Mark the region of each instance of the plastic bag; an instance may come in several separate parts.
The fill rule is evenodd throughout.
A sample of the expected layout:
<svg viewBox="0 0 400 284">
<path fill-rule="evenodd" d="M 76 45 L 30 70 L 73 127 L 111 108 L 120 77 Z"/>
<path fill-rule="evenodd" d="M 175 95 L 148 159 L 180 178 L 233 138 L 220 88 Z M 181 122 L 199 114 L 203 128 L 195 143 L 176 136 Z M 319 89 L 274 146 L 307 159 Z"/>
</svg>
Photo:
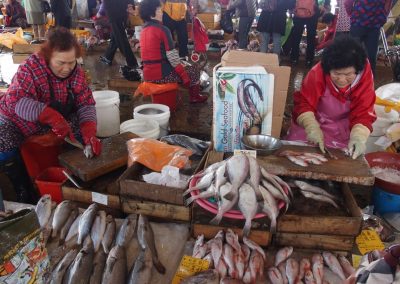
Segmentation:
<svg viewBox="0 0 400 284">
<path fill-rule="evenodd" d="M 167 165 L 174 166 L 181 169 L 189 165 L 189 158 L 192 154 L 192 151 L 178 146 L 172 146 L 154 139 L 140 138 L 135 138 L 137 139 L 132 139 L 127 142 L 128 152 L 128 168 L 135 162 L 139 162 L 141 164 L 154 171 L 161 172 L 162 168 Z"/>
<path fill-rule="evenodd" d="M 185 175 L 181 175 L 178 168 L 176 167 L 167 165 L 163 167 L 161 173 L 153 172 L 149 174 L 143 175 L 143 179 L 146 183 L 150 183 L 160 185 L 179 188 L 186 189 L 188 185 L 188 181 L 190 177 Z"/>
<path fill-rule="evenodd" d="M 160 141 L 168 143 L 168 144 L 177 145 L 193 151 L 193 155 L 203 156 L 210 144 L 210 142 L 208 142 L 190 137 L 185 135 L 175 134 L 177 135 L 171 135 L 165 136 L 160 139 Z"/>
<path fill-rule="evenodd" d="M 233 11 L 227 10 L 222 16 L 220 22 L 221 29 L 223 29 L 225 33 L 232 34 L 233 32 L 233 24 L 232 19 Z"/>
<path fill-rule="evenodd" d="M 141 94 L 144 96 L 148 96 L 153 95 L 160 94 L 174 90 L 177 90 L 179 86 L 178 83 L 171 83 L 159 84 L 148 82 L 142 82 L 135 91 L 134 93 L 134 97 L 138 96 Z"/>
</svg>

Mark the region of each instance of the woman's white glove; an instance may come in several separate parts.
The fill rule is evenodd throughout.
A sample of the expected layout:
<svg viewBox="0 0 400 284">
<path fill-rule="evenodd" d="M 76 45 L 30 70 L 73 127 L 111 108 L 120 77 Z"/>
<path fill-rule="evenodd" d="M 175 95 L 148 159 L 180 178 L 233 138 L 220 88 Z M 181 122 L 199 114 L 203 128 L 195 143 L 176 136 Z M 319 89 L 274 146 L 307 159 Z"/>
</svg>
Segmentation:
<svg viewBox="0 0 400 284">
<path fill-rule="evenodd" d="M 307 139 L 308 141 L 318 145 L 320 149 L 325 154 L 324 136 L 319 124 L 315 117 L 314 113 L 310 111 L 302 113 L 298 116 L 297 120 L 297 124 L 303 127 L 304 128 L 307 135 Z"/>
<path fill-rule="evenodd" d="M 361 124 L 355 124 L 352 128 L 352 129 L 350 133 L 350 139 L 348 144 L 348 148 L 350 156 L 354 159 L 358 158 L 360 155 L 365 153 L 366 149 L 366 143 L 369 136 L 371 132 L 370 131 L 367 127 Z"/>
</svg>

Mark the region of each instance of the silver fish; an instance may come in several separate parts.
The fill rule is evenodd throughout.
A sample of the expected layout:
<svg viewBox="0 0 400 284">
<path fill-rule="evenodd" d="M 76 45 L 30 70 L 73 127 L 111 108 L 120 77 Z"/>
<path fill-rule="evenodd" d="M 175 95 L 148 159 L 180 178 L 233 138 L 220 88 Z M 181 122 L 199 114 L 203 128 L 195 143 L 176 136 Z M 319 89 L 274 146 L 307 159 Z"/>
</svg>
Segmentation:
<svg viewBox="0 0 400 284">
<path fill-rule="evenodd" d="M 238 273 L 236 270 L 236 268 L 234 254 L 232 247 L 228 244 L 224 244 L 223 258 L 228 268 L 228 272 L 229 276 L 233 278 L 237 278 L 238 277 Z"/>
<path fill-rule="evenodd" d="M 210 240 L 209 244 L 213 261 L 214 264 L 218 264 L 220 259 L 222 255 L 223 245 L 223 240 L 224 234 L 222 230 L 220 230 L 215 237 L 211 240 Z"/>
<path fill-rule="evenodd" d="M 224 214 L 236 205 L 237 202 L 239 197 L 238 195 L 238 191 L 232 191 L 232 186 L 231 183 L 227 182 L 220 188 L 220 200 L 218 204 L 218 212 L 216 216 L 210 221 L 210 224 L 217 225 L 219 224 Z M 234 194 L 232 199 L 228 201 L 228 199 L 224 197 L 229 193 L 231 193 L 232 192 Z"/>
<path fill-rule="evenodd" d="M 337 258 L 332 253 L 325 251 L 322 254 L 324 260 L 327 265 L 333 272 L 339 276 L 341 280 L 345 280 L 346 278 L 344 274 L 343 270 Z"/>
<path fill-rule="evenodd" d="M 259 191 L 259 186 L 261 179 L 261 170 L 256 158 L 255 158 L 251 156 L 247 156 L 249 163 L 249 177 L 248 182 L 249 184 L 253 189 L 257 197 L 257 199 L 262 199 L 261 193 Z"/>
<path fill-rule="evenodd" d="M 102 241 L 102 245 L 105 253 L 108 254 L 111 247 L 112 242 L 114 241 L 114 237 L 116 232 L 116 224 L 114 219 L 111 215 L 107 215 L 106 220 L 106 228 Z"/>
<path fill-rule="evenodd" d="M 271 282 L 271 283 L 278 284 L 283 284 L 284 282 L 283 278 L 279 269 L 275 267 L 272 267 L 268 269 L 268 275 Z"/>
<path fill-rule="evenodd" d="M 84 239 L 89 235 L 90 235 L 90 231 L 98 209 L 98 205 L 95 203 L 93 203 L 85 210 L 81 217 L 79 221 L 78 232 L 78 239 L 76 243 L 81 244 Z"/>
<path fill-rule="evenodd" d="M 243 228 L 243 234 L 244 236 L 248 236 L 250 232 L 251 228 L 252 220 L 255 216 L 257 212 L 258 207 L 257 204 L 257 198 L 255 192 L 251 186 L 246 183 L 243 183 L 241 187 L 239 189 L 239 198 L 238 205 L 240 210 L 245 218 L 245 224 Z"/>
<path fill-rule="evenodd" d="M 234 250 L 239 253 L 240 251 L 241 253 L 241 248 L 238 235 L 229 228 L 228 228 L 225 235 L 226 242 L 231 245 Z"/>
<path fill-rule="evenodd" d="M 52 270 L 50 284 L 61 284 L 66 271 L 72 262 L 73 262 L 79 251 L 77 248 L 76 248 L 69 251 L 57 265 L 53 271 Z"/>
<path fill-rule="evenodd" d="M 37 215 L 40 226 L 42 228 L 47 224 L 51 215 L 52 210 L 51 209 L 51 196 L 47 194 L 46 194 L 42 196 L 38 202 L 35 208 L 35 211 Z"/>
<path fill-rule="evenodd" d="M 290 257 L 293 252 L 293 247 L 289 246 L 290 247 L 284 247 L 277 251 L 275 258 L 275 263 L 274 261 L 275 266 L 277 266 L 281 263 L 283 262 Z"/>
<path fill-rule="evenodd" d="M 165 268 L 164 266 L 159 259 L 155 244 L 155 240 L 153 231 L 150 224 L 149 223 L 147 217 L 143 215 L 139 215 L 138 226 L 138 230 L 137 232 L 138 236 L 138 240 L 141 247 L 144 250 L 148 248 L 151 252 L 152 253 L 153 263 L 158 272 L 162 274 L 165 274 Z"/>
<path fill-rule="evenodd" d="M 281 187 L 284 192 L 285 192 L 285 188 L 287 190 L 289 195 L 290 195 L 292 199 L 293 197 L 293 193 L 290 187 L 283 179 L 276 175 L 272 175 L 271 173 L 272 178 L 278 182 L 278 183 Z"/>
<path fill-rule="evenodd" d="M 213 259 L 211 253 L 206 254 L 203 258 L 203 260 L 205 260 L 209 262 L 209 266 L 212 267 L 214 267 L 214 264 Z"/>
<path fill-rule="evenodd" d="M 144 250 L 141 250 L 136 260 L 133 268 L 129 276 L 128 283 L 129 284 L 149 284 L 151 280 L 152 275 L 151 272 L 153 267 L 152 254 L 149 248 L 148 248 Z"/>
<path fill-rule="evenodd" d="M 221 257 L 218 263 L 215 268 L 218 272 L 218 273 L 222 279 L 223 278 L 227 275 L 227 266 L 224 260 L 223 261 L 223 257 Z"/>
<path fill-rule="evenodd" d="M 278 266 L 278 270 L 279 270 L 282 276 L 282 279 L 284 284 L 288 284 L 289 283 L 288 279 L 286 275 L 286 262 L 281 262 Z"/>
<path fill-rule="evenodd" d="M 105 265 L 106 264 L 107 256 L 104 251 L 100 248 L 95 254 L 93 262 L 93 267 L 90 278 L 89 283 L 90 284 L 94 284 L 101 283 Z"/>
<path fill-rule="evenodd" d="M 339 208 L 335 201 L 334 201 L 328 197 L 323 195 L 318 195 L 308 191 L 301 190 L 302 195 L 306 197 L 307 198 L 322 202 L 328 203 L 335 207 L 335 208 Z"/>
<path fill-rule="evenodd" d="M 262 194 L 264 200 L 261 204 L 261 211 L 267 214 L 271 221 L 270 229 L 272 233 L 276 232 L 277 216 L 278 218 L 279 213 L 278 206 L 275 199 L 274 198 L 270 193 L 270 192 L 263 187 L 259 186 L 261 194 Z"/>
<path fill-rule="evenodd" d="M 83 214 L 79 214 L 75 219 L 71 226 L 65 239 L 65 242 L 67 242 L 72 239 L 75 235 L 78 235 L 79 226 L 79 222 L 82 215 Z"/>
<path fill-rule="evenodd" d="M 208 188 L 212 183 L 214 179 L 215 175 L 215 171 L 214 171 L 207 174 L 202 177 L 201 178 L 194 187 L 190 187 L 182 194 L 185 195 L 191 192 L 191 191 L 205 189 L 203 188 Z"/>
<path fill-rule="evenodd" d="M 198 258 L 202 258 L 205 256 L 206 252 L 206 247 L 204 243 L 204 235 L 202 234 L 198 236 L 194 245 L 192 256 L 193 257 Z"/>
<path fill-rule="evenodd" d="M 200 198 L 205 199 L 215 196 L 216 196 L 216 189 L 214 185 L 212 183 L 205 192 L 204 190 L 197 195 L 192 196 L 185 201 L 185 205 L 187 206 L 191 204 L 194 201 Z"/>
<path fill-rule="evenodd" d="M 308 165 L 308 163 L 301 159 L 297 157 L 288 155 L 286 156 L 285 157 L 295 164 L 303 167 L 307 167 Z"/>
<path fill-rule="evenodd" d="M 302 190 L 314 193 L 318 195 L 322 195 L 326 196 L 331 199 L 337 199 L 335 196 L 329 193 L 325 190 L 321 188 L 299 180 L 295 180 L 294 182 L 296 186 L 297 186 Z"/>
<path fill-rule="evenodd" d="M 227 194 L 223 195 L 226 199 L 231 200 L 238 197 L 238 191 L 240 187 L 249 175 L 249 161 L 246 155 L 242 154 L 231 157 L 227 162 L 227 172 L 229 180 L 231 184 L 231 191 Z"/>
<path fill-rule="evenodd" d="M 344 273 L 346 277 L 347 278 L 355 272 L 355 270 L 354 268 L 346 257 L 342 255 L 341 254 L 338 258 L 339 261 Z"/>
<path fill-rule="evenodd" d="M 255 250 L 259 253 L 260 253 L 264 260 L 266 259 L 266 256 L 264 250 L 257 244 L 245 236 L 243 238 L 243 243 L 247 245 L 250 249 Z"/>
<path fill-rule="evenodd" d="M 224 163 L 216 170 L 215 179 L 215 190 L 217 194 L 219 194 L 220 188 L 221 186 L 227 182 L 226 165 L 226 163 Z"/>
<path fill-rule="evenodd" d="M 84 242 L 83 248 L 81 249 L 76 257 L 68 269 L 68 271 L 65 275 L 64 282 L 68 284 L 84 284 L 88 283 L 91 274 L 93 259 L 94 258 L 93 243 L 89 235 Z"/>
<path fill-rule="evenodd" d="M 302 258 L 299 264 L 299 279 L 303 279 L 305 275 L 306 271 L 311 270 L 311 265 L 310 260 L 306 258 Z"/>
<path fill-rule="evenodd" d="M 312 257 L 312 270 L 314 278 L 316 284 L 322 284 L 322 283 L 324 276 L 324 269 L 323 258 L 321 254 L 314 254 Z"/>
<path fill-rule="evenodd" d="M 127 247 L 130 241 L 134 236 L 137 224 L 137 215 L 135 214 L 130 214 L 129 216 L 125 218 L 117 234 L 116 239 L 116 244 L 123 247 Z"/>
<path fill-rule="evenodd" d="M 46 245 L 47 243 L 47 242 L 50 236 L 51 236 L 52 228 L 52 224 L 54 217 L 55 209 L 52 209 L 48 222 L 47 222 L 42 229 L 43 236 L 43 240 Z"/>
<path fill-rule="evenodd" d="M 208 269 L 210 270 L 203 271 L 182 280 L 181 284 L 219 284 L 219 275 L 217 271 L 213 269 Z"/>
<path fill-rule="evenodd" d="M 77 206 L 71 201 L 67 200 L 66 200 L 64 201 L 63 201 L 56 207 L 53 219 L 52 226 L 52 237 L 55 238 L 58 234 L 64 225 L 70 215 L 71 210 Z"/>
<path fill-rule="evenodd" d="M 79 212 L 78 208 L 73 208 L 71 211 L 69 216 L 67 220 L 62 228 L 60 232 L 60 238 L 59 243 L 62 244 L 65 240 L 70 228 L 76 219 L 79 214 Z"/>
<path fill-rule="evenodd" d="M 323 154 L 315 153 L 306 152 L 302 154 L 304 156 L 318 159 L 323 162 L 327 162 L 329 160 L 322 155 Z"/>
<path fill-rule="evenodd" d="M 106 227 L 106 212 L 102 210 L 100 211 L 99 211 L 97 216 L 96 216 L 91 229 L 91 233 L 90 234 L 93 241 L 94 247 L 94 251 L 97 252 L 100 247 L 104 234 Z"/>
<path fill-rule="evenodd" d="M 250 258 L 251 251 L 249 247 L 245 244 L 241 244 L 241 249 L 243 256 L 244 261 L 246 265 L 246 267 L 248 263 Z"/>
<path fill-rule="evenodd" d="M 288 196 L 288 194 L 293 197 L 293 195 L 289 186 L 281 179 L 278 176 L 268 173 L 264 168 L 260 167 L 261 169 L 262 176 L 277 189 L 281 192 L 282 195 L 287 196 Z M 284 186 L 285 186 L 288 192 L 288 193 L 286 193 L 283 187 Z M 282 199 L 285 200 L 286 200 L 286 198 Z"/>
<path fill-rule="evenodd" d="M 250 272 L 252 283 L 256 283 L 255 282 L 259 277 L 262 278 L 263 278 L 264 268 L 264 261 L 263 257 L 259 252 L 258 250 L 253 250 L 251 253 L 250 259 L 249 262 Z"/>
<path fill-rule="evenodd" d="M 299 264 L 296 259 L 290 258 L 286 260 L 286 275 L 289 281 L 289 284 L 293 284 L 297 283 L 299 271 Z"/>
<path fill-rule="evenodd" d="M 307 163 L 313 164 L 316 165 L 321 165 L 323 162 L 318 159 L 313 157 L 303 156 L 296 156 L 296 158 L 300 159 L 306 162 Z"/>
<path fill-rule="evenodd" d="M 115 245 L 111 250 L 107 258 L 106 265 L 103 275 L 101 284 L 108 284 L 125 283 L 127 275 L 127 266 L 126 249 L 119 245 Z"/>
<path fill-rule="evenodd" d="M 203 171 L 198 173 L 192 176 L 195 177 L 200 178 L 209 173 L 212 172 L 216 171 L 220 166 L 226 163 L 226 160 L 224 160 L 210 165 L 205 169 Z"/>
</svg>

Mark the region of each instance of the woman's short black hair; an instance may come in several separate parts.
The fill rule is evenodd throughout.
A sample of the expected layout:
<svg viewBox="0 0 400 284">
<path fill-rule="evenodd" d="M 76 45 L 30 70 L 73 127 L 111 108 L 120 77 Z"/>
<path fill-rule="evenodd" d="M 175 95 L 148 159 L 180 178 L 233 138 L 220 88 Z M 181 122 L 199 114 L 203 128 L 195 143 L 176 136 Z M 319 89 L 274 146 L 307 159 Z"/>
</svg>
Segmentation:
<svg viewBox="0 0 400 284">
<path fill-rule="evenodd" d="M 325 48 L 322 54 L 321 63 L 324 73 L 327 74 L 332 70 L 345 68 L 350 67 L 354 67 L 357 73 L 360 73 L 364 69 L 366 62 L 367 57 L 366 52 L 360 42 L 356 39 L 346 35 L 342 35 L 335 38 L 333 42 L 329 46 Z"/>
<path fill-rule="evenodd" d="M 151 20 L 151 17 L 155 17 L 157 8 L 161 6 L 160 0 L 143 0 L 139 5 L 139 14 L 143 21 L 147 21 Z"/>
<path fill-rule="evenodd" d="M 327 13 L 326 13 L 322 16 L 321 21 L 323 23 L 327 24 L 331 24 L 333 21 L 335 17 L 335 15 L 329 12 Z"/>
</svg>

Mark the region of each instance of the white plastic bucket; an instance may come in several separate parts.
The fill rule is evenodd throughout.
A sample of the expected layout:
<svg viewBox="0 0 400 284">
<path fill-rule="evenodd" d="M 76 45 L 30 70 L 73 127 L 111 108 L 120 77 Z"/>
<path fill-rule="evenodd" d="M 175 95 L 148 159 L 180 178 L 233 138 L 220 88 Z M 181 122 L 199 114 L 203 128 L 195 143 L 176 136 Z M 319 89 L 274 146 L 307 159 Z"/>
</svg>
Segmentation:
<svg viewBox="0 0 400 284">
<path fill-rule="evenodd" d="M 97 125 L 97 136 L 102 137 L 108 137 L 119 133 L 120 121 L 119 102 L 120 104 L 119 93 L 111 90 L 103 90 L 101 91 L 94 91 L 93 96 L 96 103 Z"/>
<path fill-rule="evenodd" d="M 124 122 L 120 125 L 120 133 L 129 132 L 131 132 L 143 138 L 147 138 L 158 139 L 160 135 L 160 128 L 158 122 L 154 120 L 146 119 L 132 119 Z"/>
<path fill-rule="evenodd" d="M 168 133 L 169 125 L 170 111 L 168 106 L 161 104 L 144 104 L 136 107 L 135 106 L 133 115 L 134 119 L 147 119 L 154 120 L 158 122 L 160 127 L 160 137 L 166 136 Z M 151 112 L 153 110 L 160 113 L 147 113 L 146 115 L 147 110 Z"/>
</svg>

